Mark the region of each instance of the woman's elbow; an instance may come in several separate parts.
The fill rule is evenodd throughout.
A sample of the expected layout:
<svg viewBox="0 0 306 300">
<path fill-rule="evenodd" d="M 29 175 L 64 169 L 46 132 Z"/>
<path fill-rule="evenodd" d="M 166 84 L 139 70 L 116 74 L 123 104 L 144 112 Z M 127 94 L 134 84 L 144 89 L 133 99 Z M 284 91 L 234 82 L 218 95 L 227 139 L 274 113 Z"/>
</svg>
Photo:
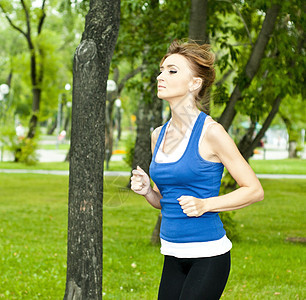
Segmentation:
<svg viewBox="0 0 306 300">
<path fill-rule="evenodd" d="M 261 185 L 260 185 L 257 187 L 256 188 L 254 195 L 254 202 L 258 202 L 263 200 L 264 198 L 264 191 Z"/>
</svg>

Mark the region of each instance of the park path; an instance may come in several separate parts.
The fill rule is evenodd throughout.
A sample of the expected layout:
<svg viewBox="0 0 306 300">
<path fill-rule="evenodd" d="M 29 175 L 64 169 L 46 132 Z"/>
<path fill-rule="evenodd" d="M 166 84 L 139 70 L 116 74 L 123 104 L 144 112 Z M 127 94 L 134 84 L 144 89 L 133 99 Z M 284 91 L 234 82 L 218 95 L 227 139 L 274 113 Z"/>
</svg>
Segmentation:
<svg viewBox="0 0 306 300">
<path fill-rule="evenodd" d="M 57 175 L 64 175 L 68 176 L 69 175 L 69 171 L 63 170 L 38 170 L 16 169 L 0 169 L 0 173 L 17 173 L 21 174 L 28 173 L 36 174 Z M 306 175 L 290 174 L 256 174 L 258 178 L 259 178 L 266 179 L 264 178 L 273 179 L 306 179 Z M 127 171 L 104 171 L 104 176 L 130 176 L 131 173 Z"/>
</svg>

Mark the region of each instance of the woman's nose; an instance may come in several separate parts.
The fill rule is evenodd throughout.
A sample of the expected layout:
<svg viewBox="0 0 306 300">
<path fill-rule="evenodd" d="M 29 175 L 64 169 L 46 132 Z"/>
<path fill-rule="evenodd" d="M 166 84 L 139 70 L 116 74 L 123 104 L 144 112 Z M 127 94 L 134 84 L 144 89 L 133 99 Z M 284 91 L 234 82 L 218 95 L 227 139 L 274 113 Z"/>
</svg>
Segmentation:
<svg viewBox="0 0 306 300">
<path fill-rule="evenodd" d="M 157 81 L 163 80 L 162 76 L 163 72 L 160 72 L 156 79 L 157 79 Z"/>
</svg>

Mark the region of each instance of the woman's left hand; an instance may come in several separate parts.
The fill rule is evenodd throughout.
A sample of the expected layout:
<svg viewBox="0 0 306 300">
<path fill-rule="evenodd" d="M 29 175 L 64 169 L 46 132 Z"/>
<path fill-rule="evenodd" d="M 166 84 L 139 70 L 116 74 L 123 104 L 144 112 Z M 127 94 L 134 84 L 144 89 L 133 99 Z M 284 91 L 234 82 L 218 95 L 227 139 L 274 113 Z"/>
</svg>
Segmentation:
<svg viewBox="0 0 306 300">
<path fill-rule="evenodd" d="M 176 200 L 180 201 L 179 202 L 183 211 L 187 216 L 192 217 L 198 217 L 204 214 L 207 210 L 205 207 L 205 199 L 201 199 L 191 196 L 182 196 Z"/>
</svg>

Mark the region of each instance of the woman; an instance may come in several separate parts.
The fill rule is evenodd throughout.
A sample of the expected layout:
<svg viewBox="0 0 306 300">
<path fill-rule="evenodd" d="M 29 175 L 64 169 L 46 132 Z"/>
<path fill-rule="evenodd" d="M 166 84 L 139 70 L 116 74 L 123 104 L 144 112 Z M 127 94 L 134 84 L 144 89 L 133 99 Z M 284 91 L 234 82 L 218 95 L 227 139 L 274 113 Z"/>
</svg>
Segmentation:
<svg viewBox="0 0 306 300">
<path fill-rule="evenodd" d="M 227 237 L 221 221 L 217 212 L 236 210 L 263 199 L 264 193 L 259 181 L 250 167 L 241 155 L 234 142 L 220 124 L 198 109 L 205 95 L 215 78 L 214 64 L 214 56 L 210 51 L 208 45 L 201 45 L 191 42 L 187 43 L 174 41 L 169 48 L 168 52 L 163 58 L 160 65 L 160 73 L 157 78 L 158 86 L 158 97 L 170 104 L 172 118 L 165 124 L 152 132 L 152 161 L 150 167 L 150 175 L 155 184 L 151 188 L 149 176 L 138 166 L 131 179 L 131 189 L 144 197 L 154 208 L 161 209 L 162 219 L 160 232 L 161 242 L 161 252 L 165 257 L 158 298 L 160 300 L 168 300 L 219 299 L 225 287 L 230 269 L 230 250 L 232 245 Z M 238 183 L 239 188 L 225 195 L 219 196 L 220 184 L 224 166 Z"/>
</svg>

